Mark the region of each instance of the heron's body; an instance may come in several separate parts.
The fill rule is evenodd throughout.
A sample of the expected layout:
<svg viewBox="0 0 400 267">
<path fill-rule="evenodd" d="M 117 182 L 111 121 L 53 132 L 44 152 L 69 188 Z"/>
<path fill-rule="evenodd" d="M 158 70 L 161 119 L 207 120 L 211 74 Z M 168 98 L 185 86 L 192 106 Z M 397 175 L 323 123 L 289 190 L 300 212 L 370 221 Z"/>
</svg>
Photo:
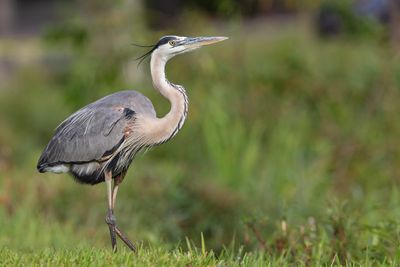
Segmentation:
<svg viewBox="0 0 400 267">
<path fill-rule="evenodd" d="M 40 158 L 38 166 L 39 171 L 48 171 L 60 173 L 65 172 L 70 172 L 79 181 L 83 183 L 94 184 L 104 181 L 104 174 L 103 172 L 106 167 L 116 176 L 127 170 L 135 154 L 140 151 L 143 147 L 152 145 L 144 142 L 135 146 L 121 151 L 121 147 L 130 139 L 138 139 L 144 135 L 144 130 L 134 125 L 143 125 L 139 120 L 157 120 L 154 108 L 151 102 L 143 95 L 135 91 L 122 91 L 107 96 L 96 101 L 81 109 L 72 115 L 59 125 L 55 134 Z M 124 162 L 122 157 L 122 153 L 129 154 L 128 161 Z"/>
<path fill-rule="evenodd" d="M 152 104 L 148 98 L 135 91 L 121 91 L 102 98 L 84 107 L 69 117 L 57 127 L 56 131 L 40 158 L 37 167 L 40 172 L 71 173 L 78 181 L 88 184 L 95 184 L 105 181 L 107 184 L 109 201 L 106 221 L 109 225 L 113 249 L 115 250 L 115 233 L 134 251 L 134 246 L 122 233 L 116 225 L 113 213 L 118 186 L 122 181 L 135 155 L 143 149 L 163 143 L 171 139 L 182 127 L 188 111 L 188 99 L 184 88 L 167 81 L 165 74 L 165 63 L 175 55 L 198 48 L 202 45 L 213 43 L 226 39 L 221 37 L 210 37 L 192 38 L 173 36 L 165 36 L 159 41 L 148 54 L 151 53 L 151 73 L 154 86 L 171 103 L 171 109 L 165 116 L 158 118 Z M 114 179 L 114 188 L 110 185 Z"/>
</svg>

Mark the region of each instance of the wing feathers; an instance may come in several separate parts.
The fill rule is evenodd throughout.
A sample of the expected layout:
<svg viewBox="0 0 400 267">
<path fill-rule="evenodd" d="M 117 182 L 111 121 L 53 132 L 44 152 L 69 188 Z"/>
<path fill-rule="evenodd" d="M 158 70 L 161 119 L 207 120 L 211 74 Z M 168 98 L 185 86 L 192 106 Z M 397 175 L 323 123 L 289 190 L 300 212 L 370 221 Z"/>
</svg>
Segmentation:
<svg viewBox="0 0 400 267">
<path fill-rule="evenodd" d="M 122 91 L 107 96 L 100 99 L 79 110 L 66 119 L 56 128 L 55 133 L 40 158 L 37 166 L 39 171 L 44 170 L 46 166 L 54 166 L 58 164 L 69 163 L 82 163 L 94 161 L 100 162 L 117 150 L 123 144 L 124 138 L 124 131 L 135 119 L 136 113 L 144 114 L 155 117 L 155 111 L 152 104 L 146 97 L 139 93 L 134 91 Z"/>
</svg>

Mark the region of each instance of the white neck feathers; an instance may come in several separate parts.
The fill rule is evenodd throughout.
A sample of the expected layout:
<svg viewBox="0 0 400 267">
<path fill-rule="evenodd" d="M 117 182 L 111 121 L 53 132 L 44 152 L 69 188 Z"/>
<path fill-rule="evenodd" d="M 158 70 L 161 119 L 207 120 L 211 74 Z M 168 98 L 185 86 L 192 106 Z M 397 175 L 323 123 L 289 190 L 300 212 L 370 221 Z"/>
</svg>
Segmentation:
<svg viewBox="0 0 400 267">
<path fill-rule="evenodd" d="M 164 97 L 168 99 L 171 105 L 171 109 L 164 117 L 154 119 L 147 133 L 152 135 L 152 140 L 148 141 L 154 144 L 159 144 L 167 141 L 175 135 L 182 127 L 187 115 L 188 107 L 188 99 L 184 88 L 181 86 L 173 84 L 166 79 L 165 72 L 165 66 L 168 58 L 161 56 L 157 50 L 152 53 L 150 66 L 151 68 L 151 74 L 154 86 Z"/>
</svg>

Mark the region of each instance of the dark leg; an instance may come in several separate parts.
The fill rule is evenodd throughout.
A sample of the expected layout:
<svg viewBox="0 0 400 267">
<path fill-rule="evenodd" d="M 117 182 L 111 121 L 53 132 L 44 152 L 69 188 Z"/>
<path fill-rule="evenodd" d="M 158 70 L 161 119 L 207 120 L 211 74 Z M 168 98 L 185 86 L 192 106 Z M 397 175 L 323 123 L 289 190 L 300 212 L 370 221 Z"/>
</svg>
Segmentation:
<svg viewBox="0 0 400 267">
<path fill-rule="evenodd" d="M 116 241 L 116 235 L 115 218 L 113 214 L 113 208 L 112 204 L 113 200 L 112 189 L 112 176 L 111 172 L 105 172 L 105 181 L 107 186 L 108 206 L 108 210 L 105 221 L 108 225 L 110 233 L 112 248 L 113 252 L 117 252 Z"/>
<path fill-rule="evenodd" d="M 133 244 L 126 236 L 118 227 L 115 227 L 116 233 L 127 246 L 134 252 L 136 252 L 136 248 Z"/>
<path fill-rule="evenodd" d="M 122 181 L 124 179 L 125 173 L 122 174 L 114 179 L 114 186 L 112 194 L 112 212 L 114 209 L 116 200 L 116 196 L 118 191 L 119 185 Z M 124 233 L 116 226 L 115 227 L 115 232 L 128 247 L 134 252 L 136 252 L 136 249 L 132 242 L 128 239 Z M 115 217 L 114 220 L 115 222 Z"/>
</svg>

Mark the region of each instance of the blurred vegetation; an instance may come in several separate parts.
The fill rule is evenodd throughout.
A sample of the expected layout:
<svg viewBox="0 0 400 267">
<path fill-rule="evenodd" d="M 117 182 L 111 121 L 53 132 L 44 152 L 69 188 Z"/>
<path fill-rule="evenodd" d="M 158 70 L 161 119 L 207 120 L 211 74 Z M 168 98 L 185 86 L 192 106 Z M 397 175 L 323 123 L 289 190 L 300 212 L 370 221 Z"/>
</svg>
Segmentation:
<svg viewBox="0 0 400 267">
<path fill-rule="evenodd" d="M 395 120 L 400 112 L 400 56 L 382 39 L 373 37 L 358 39 L 344 38 L 321 40 L 310 32 L 308 24 L 298 20 L 283 24 L 267 20 L 254 25 L 239 21 L 214 26 L 203 14 L 190 11 L 182 14 L 181 21 L 191 21 L 190 25 L 181 24 L 164 32 L 148 31 L 137 11 L 126 3 L 104 4 L 88 1 L 80 7 L 81 12 L 69 11 L 69 20 L 48 29 L 40 42 L 33 40 L 23 43 L 37 53 L 39 60 L 23 64 L 0 90 L 0 246 L 7 257 L 16 258 L 15 250 L 25 253 L 48 248 L 109 247 L 108 230 L 104 223 L 106 208 L 105 186 L 81 186 L 66 175 L 36 173 L 36 162 L 58 123 L 75 110 L 109 93 L 130 88 L 137 90 L 150 97 L 160 115 L 169 109 L 168 103 L 152 89 L 148 64 L 137 65 L 133 58 L 145 52 L 128 44 L 133 43 L 153 44 L 162 34 L 173 33 L 181 35 L 229 35 L 229 41 L 175 58 L 167 66 L 169 80 L 186 86 L 190 100 L 190 113 L 184 128 L 173 140 L 137 158 L 130 170 L 118 195 L 116 213 L 119 224 L 133 240 L 145 242 L 141 246 L 152 248 L 161 247 L 160 255 L 176 248 L 190 251 L 191 245 L 200 247 L 203 234 L 206 248 L 235 261 L 237 251 L 253 256 L 249 264 L 271 259 L 284 259 L 293 264 L 362 262 L 389 264 L 399 260 L 400 178 L 400 124 Z M 16 51 L 15 43 L 1 42 L 4 51 Z M 217 264 L 215 256 L 207 257 L 202 264 Z M 45 249 L 36 259 L 51 253 Z"/>
<path fill-rule="evenodd" d="M 369 7 L 375 5 L 375 9 L 371 8 L 363 11 L 363 1 L 341 0 L 338 1 L 324 0 L 318 10 L 317 20 L 316 20 L 319 33 L 323 36 L 342 34 L 348 37 L 361 37 L 377 39 L 384 39 L 389 37 L 389 29 L 388 25 L 390 21 L 389 10 L 385 10 L 385 5 L 383 4 L 378 5 L 376 1 L 364 1 L 364 10 L 366 5 Z M 354 4 L 358 1 L 358 5 Z"/>
<path fill-rule="evenodd" d="M 297 10 L 309 8 L 313 6 L 317 6 L 321 1 L 300 2 L 289 0 L 223 0 L 219 1 L 205 0 L 151 0 L 143 2 L 145 3 L 149 23 L 170 23 L 163 21 L 166 15 L 172 16 L 169 18 L 174 20 L 174 15 L 179 15 L 182 10 L 195 10 L 220 19 L 228 19 L 234 17 L 244 17 L 251 18 L 257 15 L 264 14 L 277 14 L 292 13 Z"/>
</svg>

